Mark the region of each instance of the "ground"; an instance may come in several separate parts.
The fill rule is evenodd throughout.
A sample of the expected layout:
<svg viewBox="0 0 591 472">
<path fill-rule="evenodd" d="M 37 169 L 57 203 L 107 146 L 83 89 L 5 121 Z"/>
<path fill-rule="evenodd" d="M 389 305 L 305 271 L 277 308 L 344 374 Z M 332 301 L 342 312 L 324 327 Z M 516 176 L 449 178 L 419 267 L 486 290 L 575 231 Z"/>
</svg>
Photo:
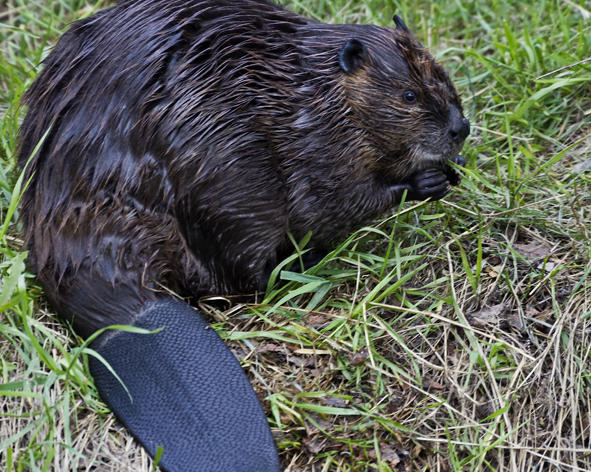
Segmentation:
<svg viewBox="0 0 591 472">
<path fill-rule="evenodd" d="M 302 13 L 327 21 L 390 24 L 393 13 L 399 14 L 451 73 L 473 126 L 464 150 L 467 162 L 463 183 L 440 203 L 405 204 L 352 236 L 317 266 L 301 274 L 278 269 L 266 293 L 255 299 L 202 300 L 201 305 L 243 364 L 267 412 L 286 471 L 591 471 L 591 5 L 585 1 L 498 0 L 493 2 L 296 0 L 282 2 Z M 70 22 L 108 5 L 105 1 L 76 0 L 0 1 L 0 111 L 0 271 L 2 278 L 0 289 L 0 470 L 38 470 L 149 471 L 152 461 L 116 421 L 98 397 L 87 370 L 85 347 L 52 315 L 32 274 L 27 273 L 18 217 L 18 198 L 23 185 L 15 157 L 18 125 L 25 111 L 18 106 L 21 95 L 37 74 L 43 57 Z"/>
</svg>

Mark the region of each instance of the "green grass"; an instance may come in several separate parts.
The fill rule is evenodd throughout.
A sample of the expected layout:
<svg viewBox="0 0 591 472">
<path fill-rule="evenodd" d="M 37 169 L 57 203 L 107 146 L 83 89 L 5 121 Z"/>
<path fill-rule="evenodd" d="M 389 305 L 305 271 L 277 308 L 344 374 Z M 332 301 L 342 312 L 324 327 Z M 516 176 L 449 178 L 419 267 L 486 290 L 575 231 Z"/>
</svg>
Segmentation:
<svg viewBox="0 0 591 472">
<path fill-rule="evenodd" d="M 464 152 L 468 162 L 462 185 L 442 202 L 404 206 L 370 228 L 359 230 L 317 266 L 304 274 L 278 270 L 266 294 L 247 304 L 202 300 L 217 329 L 241 356 L 255 388 L 262 396 L 286 466 L 292 471 L 460 471 L 591 470 L 591 10 L 583 0 L 561 1 L 330 1 L 293 0 L 284 4 L 325 21 L 391 24 L 392 15 L 397 12 L 450 71 L 474 128 Z M 70 22 L 108 4 L 83 0 L 17 1 L 0 2 L 0 205 L 0 360 L 0 469 L 5 470 L 150 470 L 150 460 L 114 420 L 94 391 L 79 342 L 47 313 L 42 293 L 26 270 L 16 205 L 22 184 L 15 162 L 16 136 L 23 111 L 18 102 L 40 68 L 39 63 Z"/>
</svg>

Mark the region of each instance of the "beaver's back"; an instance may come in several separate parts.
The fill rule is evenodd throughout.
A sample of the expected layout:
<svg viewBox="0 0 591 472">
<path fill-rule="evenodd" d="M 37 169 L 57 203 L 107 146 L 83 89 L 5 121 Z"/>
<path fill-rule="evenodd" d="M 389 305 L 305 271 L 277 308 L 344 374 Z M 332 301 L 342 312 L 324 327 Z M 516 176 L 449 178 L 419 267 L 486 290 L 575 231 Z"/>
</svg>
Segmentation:
<svg viewBox="0 0 591 472">
<path fill-rule="evenodd" d="M 306 20 L 272 3 L 261 0 L 234 2 L 144 0 L 124 2 L 77 23 L 64 35 L 44 64 L 44 69 L 26 94 L 25 102 L 29 110 L 21 129 L 20 164 L 24 167 L 36 145 L 51 126 L 41 149 L 29 165 L 29 174 L 41 181 L 46 168 L 51 168 L 53 186 L 62 190 L 61 195 L 47 203 L 46 208 L 59 206 L 76 181 L 82 178 L 96 190 L 107 181 L 119 180 L 128 190 L 135 177 L 136 160 L 156 152 L 167 152 L 172 143 L 182 149 L 184 131 L 194 135 L 196 126 L 207 141 L 219 131 L 215 127 L 219 114 L 236 112 L 242 107 L 252 109 L 252 95 L 260 94 L 262 81 L 272 81 L 274 85 L 295 80 L 297 63 L 289 60 L 292 49 L 289 38 Z M 109 146 L 127 150 L 117 162 L 106 158 Z M 198 124 L 191 122 L 191 116 L 201 120 L 205 115 L 210 121 Z M 173 123 L 164 131 L 160 130 L 167 121 Z"/>
</svg>

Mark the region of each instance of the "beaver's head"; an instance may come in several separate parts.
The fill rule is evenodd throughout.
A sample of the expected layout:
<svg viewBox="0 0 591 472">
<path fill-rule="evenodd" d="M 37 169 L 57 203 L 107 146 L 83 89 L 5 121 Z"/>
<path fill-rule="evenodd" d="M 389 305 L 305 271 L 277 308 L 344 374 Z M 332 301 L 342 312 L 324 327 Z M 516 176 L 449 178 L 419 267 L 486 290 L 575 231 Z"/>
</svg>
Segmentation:
<svg viewBox="0 0 591 472">
<path fill-rule="evenodd" d="M 469 121 L 464 117 L 460 99 L 446 72 L 416 39 L 400 18 L 395 16 L 396 29 L 372 27 L 364 31 L 360 37 L 347 40 L 339 53 L 339 64 L 344 73 L 342 82 L 353 121 L 364 133 L 376 152 L 375 168 L 396 177 L 402 177 L 416 170 L 453 158 L 459 153 L 470 130 Z"/>
</svg>

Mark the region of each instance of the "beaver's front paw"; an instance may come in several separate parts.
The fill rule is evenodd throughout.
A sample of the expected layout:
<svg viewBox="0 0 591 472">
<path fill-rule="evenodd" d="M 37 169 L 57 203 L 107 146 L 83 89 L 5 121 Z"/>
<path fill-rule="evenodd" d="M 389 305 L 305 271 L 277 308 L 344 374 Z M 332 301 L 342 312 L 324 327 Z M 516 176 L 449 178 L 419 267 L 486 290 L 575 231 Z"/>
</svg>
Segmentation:
<svg viewBox="0 0 591 472">
<path fill-rule="evenodd" d="M 433 200 L 438 200 L 445 196 L 450 190 L 448 176 L 444 170 L 440 168 L 429 168 L 420 171 L 411 176 L 409 180 L 410 188 L 407 194 L 407 200 L 425 200 L 430 197 Z"/>
<path fill-rule="evenodd" d="M 447 164 L 444 164 L 444 171 L 451 186 L 457 186 L 460 182 L 462 178 L 462 174 Z M 453 162 L 462 167 L 464 167 L 466 163 L 465 158 L 459 155 L 449 161 Z"/>
</svg>

